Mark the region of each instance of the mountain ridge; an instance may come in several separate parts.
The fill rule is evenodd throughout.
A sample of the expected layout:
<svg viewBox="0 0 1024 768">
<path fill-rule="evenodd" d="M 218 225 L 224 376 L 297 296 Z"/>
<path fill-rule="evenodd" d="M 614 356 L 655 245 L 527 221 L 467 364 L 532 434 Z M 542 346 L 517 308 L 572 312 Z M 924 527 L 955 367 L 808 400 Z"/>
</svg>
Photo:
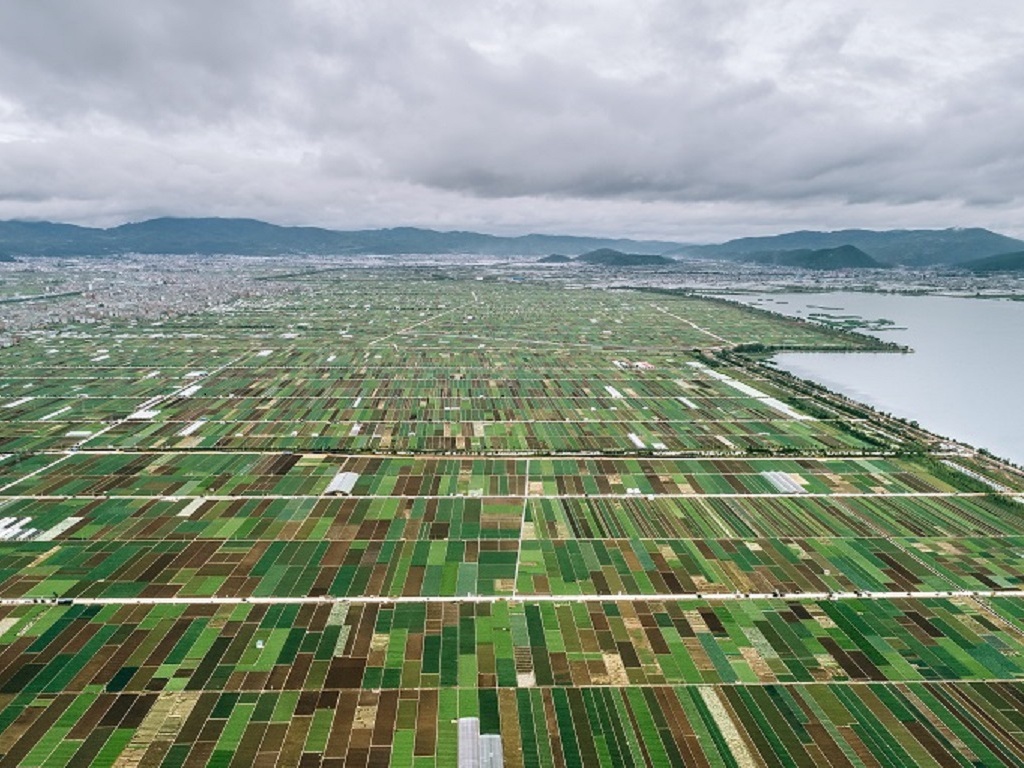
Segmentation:
<svg viewBox="0 0 1024 768">
<path fill-rule="evenodd" d="M 960 265 L 964 268 L 977 273 L 1008 272 L 1015 272 L 1024 271 L 1024 251 L 1008 252 L 966 262 Z"/>
<path fill-rule="evenodd" d="M 981 228 L 951 228 L 940 230 L 878 230 L 850 229 L 830 231 L 803 230 L 767 236 L 739 238 L 718 244 L 681 247 L 671 254 L 702 258 L 733 260 L 744 254 L 806 249 L 815 250 L 834 248 L 845 245 L 854 246 L 883 264 L 909 266 L 952 265 L 1005 252 L 1024 249 L 1024 241 L 1009 237 Z"/>
<path fill-rule="evenodd" d="M 440 231 L 410 227 L 344 231 L 313 227 L 282 226 L 254 219 L 161 217 L 104 229 L 49 222 L 0 221 L 0 252 L 23 256 L 83 256 L 131 253 L 184 255 L 193 254 L 207 255 L 229 253 L 244 255 L 365 255 L 473 253 L 496 255 L 540 255 L 558 251 L 584 251 L 596 248 L 617 246 L 640 252 L 657 253 L 680 246 L 675 242 L 560 235 L 531 234 L 509 237 L 462 231 Z"/>
<path fill-rule="evenodd" d="M 844 269 L 885 269 L 891 266 L 882 263 L 855 246 L 846 244 L 834 248 L 818 249 L 799 249 L 742 254 L 737 259 L 753 263 L 821 270 Z"/>
<path fill-rule="evenodd" d="M 47 221 L 0 221 L 0 253 L 10 256 L 106 256 L 130 253 L 185 255 L 233 254 L 259 256 L 286 255 L 318 255 L 475 254 L 501 256 L 542 256 L 553 253 L 582 253 L 607 247 L 625 253 L 742 261 L 745 255 L 805 250 L 814 251 L 853 246 L 884 265 L 923 266 L 938 265 L 953 266 L 991 256 L 1024 250 L 1024 241 L 979 228 L 953 228 L 941 230 L 876 230 L 854 229 L 827 231 L 804 230 L 767 236 L 739 238 L 716 244 L 694 245 L 669 241 L 538 234 L 503 236 L 458 230 L 442 231 L 414 227 L 350 230 L 339 230 L 305 226 L 283 226 L 251 218 L 189 218 L 163 217 L 128 223 L 104 229 Z"/>
</svg>

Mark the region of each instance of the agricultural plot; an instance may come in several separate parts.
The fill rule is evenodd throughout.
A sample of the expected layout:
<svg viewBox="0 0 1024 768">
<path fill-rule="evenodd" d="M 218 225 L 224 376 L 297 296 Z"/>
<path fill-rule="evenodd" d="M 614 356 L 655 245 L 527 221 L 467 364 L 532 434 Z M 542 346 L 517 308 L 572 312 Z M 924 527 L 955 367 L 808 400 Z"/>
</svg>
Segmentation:
<svg viewBox="0 0 1024 768">
<path fill-rule="evenodd" d="M 930 600 L 786 602 L 774 599 L 711 605 L 699 601 L 574 603 L 348 603 L 122 606 L 21 606 L 0 611 L 0 625 L 10 637 L 0 652 L 0 691 L 3 695 L 206 690 L 216 678 L 226 690 L 332 690 L 394 688 L 532 688 L 593 686 L 936 681 L 1024 678 L 1024 641 L 996 611 L 979 613 L 969 600 Z"/>
<path fill-rule="evenodd" d="M 166 764 L 250 760 L 298 762 L 327 754 L 404 764 L 448 764 L 457 749 L 455 717 L 479 716 L 483 732 L 503 735 L 509 765 L 711 762 L 740 758 L 768 763 L 854 762 L 865 750 L 922 765 L 972 757 L 1001 763 L 1018 759 L 1020 687 L 1020 637 L 997 615 L 979 615 L 966 602 L 931 600 L 892 602 L 752 603 L 712 607 L 699 602 L 571 604 L 373 604 L 18 607 L 0 612 L 1 641 L 11 638 L 0 652 L 0 700 L 5 702 L 0 750 L 21 765 L 110 764 L 118 755 Z"/>
<path fill-rule="evenodd" d="M 744 381 L 745 374 L 720 380 L 697 365 L 691 351 L 723 345 L 719 335 L 665 313 L 665 302 L 700 308 L 701 301 L 610 292 L 595 296 L 509 285 L 466 290 L 456 283 L 432 300 L 398 291 L 385 302 L 332 305 L 327 312 L 306 292 L 294 307 L 278 307 L 283 315 L 300 311 L 307 320 L 282 331 L 267 312 L 245 309 L 210 317 L 201 330 L 169 322 L 108 336 L 97 331 L 55 335 L 13 355 L 17 377 L 0 389 L 0 408 L 7 410 L 0 450 L 67 449 L 78 438 L 93 436 L 92 448 L 168 449 L 500 452 L 505 451 L 631 451 L 639 446 L 651 451 L 866 451 L 877 443 L 830 414 L 812 420 L 800 412 L 800 400 L 761 381 Z M 725 305 L 707 310 L 721 331 L 750 333 L 753 328 L 785 327 L 806 345 L 825 348 L 836 343 L 826 332 Z M 568 294 L 588 317 L 552 325 Z M 380 284 L 368 281 L 358 299 L 384 291 Z M 499 330 L 513 328 L 525 336 L 504 337 Z M 578 341 L 558 341 L 560 329 Z M 462 314 L 457 298 L 476 314 Z M 553 337 L 538 340 L 542 328 Z"/>
<path fill-rule="evenodd" d="M 745 498 L 741 496 L 689 498 L 630 494 L 624 497 L 564 496 L 529 500 L 524 539 L 695 538 L 826 537 L 914 536 L 926 533 L 950 536 L 1001 536 L 1024 533 L 1024 518 L 1018 504 L 998 497 L 932 496 L 790 496 Z"/>
<path fill-rule="evenodd" d="M 506 766 L 859 765 L 1024 765 L 1024 509 L 1020 474 L 980 457 L 930 454 L 919 435 L 721 351 L 740 345 L 860 350 L 871 341 L 715 300 L 655 292 L 579 289 L 556 282 L 509 280 L 507 270 L 340 268 L 279 278 L 275 294 L 155 322 L 92 324 L 32 332 L 0 357 L 0 766 L 454 766 L 460 718 L 479 718 L 481 734 L 501 738 Z"/>
<path fill-rule="evenodd" d="M 127 541 L 56 545 L 34 542 L 15 547 L 0 544 L 0 597 L 59 598 L 190 598 L 287 597 L 432 596 L 512 594 L 519 541 L 512 539 L 397 541 L 364 540 L 331 542 L 239 541 Z"/>
<path fill-rule="evenodd" d="M 774 496 L 955 494 L 958 489 L 913 462 L 878 459 L 770 459 L 734 460 L 631 458 L 561 458 L 513 459 L 412 457 L 282 453 L 248 453 L 203 451 L 172 453 L 88 452 L 65 456 L 28 478 L 29 483 L 13 482 L 0 494 L 43 496 L 317 496 L 335 494 L 358 496 L 517 496 L 546 497 L 587 496 Z M 352 488 L 335 488 L 331 485 L 340 474 L 353 477 Z"/>
<path fill-rule="evenodd" d="M 443 597 L 479 595 L 675 595 L 680 596 L 842 594 L 1020 590 L 1020 539 L 967 540 L 962 543 L 874 538 L 826 539 L 607 539 L 522 541 L 512 537 L 463 539 L 388 539 L 382 525 L 375 539 L 300 541 L 229 539 L 171 539 L 53 543 L 48 535 L 35 542 L 0 543 L 0 596 L 5 598 L 142 597 L 149 598 L 358 596 L 362 595 Z"/>
<path fill-rule="evenodd" d="M 871 495 L 922 493 L 951 493 L 957 489 L 911 462 L 880 459 L 804 459 L 732 460 L 612 458 L 594 459 L 542 459 L 531 462 L 530 495 L 547 496 L 582 495 L 680 495 L 828 495 L 832 494 Z"/>
<path fill-rule="evenodd" d="M 352 456 L 336 456 L 328 454 L 278 454 L 211 452 L 156 453 L 98 452 L 79 452 L 31 477 L 31 495 L 44 496 L 243 496 L 391 496 L 524 495 L 526 460 Z M 335 488 L 331 486 L 339 476 L 352 477 L 352 486 Z M 29 489 L 11 485 L 10 491 L 18 495 L 28 495 Z"/>
<path fill-rule="evenodd" d="M 859 539 L 733 540 L 560 540 L 523 543 L 517 586 L 521 594 L 586 595 L 651 595 L 655 594 L 698 595 L 730 593 L 799 593 L 936 591 L 949 589 L 958 580 L 933 573 L 889 539 Z"/>
<path fill-rule="evenodd" d="M 731 445 L 735 452 L 751 449 L 865 451 L 875 446 L 872 440 L 840 426 L 834 418 L 812 419 L 766 393 L 756 398 L 698 373 L 682 361 L 666 361 L 653 371 L 634 371 L 630 362 L 595 355 L 568 357 L 543 351 L 519 355 L 517 372 L 502 370 L 504 350 L 444 352 L 434 350 L 412 361 L 389 346 L 371 357 L 337 354 L 330 364 L 298 376 L 294 372 L 299 363 L 267 356 L 261 379 L 254 381 L 250 368 L 232 367 L 203 379 L 201 384 L 184 388 L 155 407 L 108 430 L 94 447 L 129 448 L 369 450 L 552 451 L 623 451 L 642 446 L 652 451 L 704 450 L 719 453 Z M 131 403 L 88 401 L 96 417 L 137 413 Z M 25 414 L 29 421 L 48 407 L 40 405 Z M 80 417 L 87 413 L 80 405 L 73 413 Z M 437 357 L 447 358 L 446 366 L 437 366 Z"/>
<path fill-rule="evenodd" d="M 457 764 L 457 717 L 480 717 L 482 731 L 502 737 L 506 765 L 568 766 L 781 764 L 805 766 L 875 764 L 938 766 L 950 764 L 1011 765 L 1023 760 L 1018 719 L 1022 690 L 1017 683 L 969 683 L 833 684 L 738 686 L 549 688 L 537 689 L 478 689 L 468 693 L 450 689 L 296 691 L 194 691 L 28 695 L 14 699 L 8 710 L 17 717 L 0 738 L 10 760 L 25 766 L 114 765 L 119 758 L 156 765 L 305 765 L 338 758 L 346 764 L 424 766 Z"/>
<path fill-rule="evenodd" d="M 29 519 L 39 531 L 48 531 L 70 519 L 77 521 L 53 536 L 53 540 L 89 541 L 229 539 L 290 541 L 357 540 L 519 539 L 523 504 L 521 498 L 461 497 L 423 498 L 269 498 L 234 499 L 161 497 L 157 498 L 23 498 L 0 500 L 0 514 Z"/>
<path fill-rule="evenodd" d="M 1018 590 L 1024 587 L 1024 537 L 1016 536 L 997 539 L 981 538 L 968 538 L 946 539 L 940 538 L 912 540 L 909 545 L 920 560 L 954 579 L 975 589 Z"/>
<path fill-rule="evenodd" d="M 37 497 L 0 498 L 0 517 L 29 518 L 30 526 L 58 541 L 235 539 L 252 540 L 401 540 L 497 538 L 548 539 L 677 539 L 733 538 L 919 536 L 925 531 L 948 537 L 1000 537 L 1024 534 L 1024 523 L 1016 503 L 985 497 L 942 496 L 932 497 L 725 497 L 550 497 L 525 501 L 518 497 L 470 495 L 443 497 L 290 497 L 286 498 L 132 497 L 63 498 Z"/>
</svg>

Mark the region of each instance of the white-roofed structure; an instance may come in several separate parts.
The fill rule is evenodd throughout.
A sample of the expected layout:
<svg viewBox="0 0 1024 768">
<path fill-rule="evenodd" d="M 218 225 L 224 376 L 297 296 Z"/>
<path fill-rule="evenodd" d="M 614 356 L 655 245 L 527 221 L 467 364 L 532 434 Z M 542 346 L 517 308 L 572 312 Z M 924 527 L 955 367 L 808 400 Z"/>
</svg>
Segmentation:
<svg viewBox="0 0 1024 768">
<path fill-rule="evenodd" d="M 801 494 L 806 493 L 806 489 L 796 480 L 792 474 L 779 471 L 765 471 L 760 474 L 766 479 L 781 493 L 796 494 Z"/>
<path fill-rule="evenodd" d="M 480 744 L 479 719 L 474 717 L 467 717 L 458 719 L 458 768 L 480 768 Z"/>
<path fill-rule="evenodd" d="M 501 736 L 494 734 L 481 734 L 479 737 L 479 762 L 480 768 L 503 768 L 503 753 Z"/>
<path fill-rule="evenodd" d="M 344 472 L 338 472 L 325 489 L 324 494 L 340 493 L 343 494 L 350 494 L 359 478 L 359 473 L 342 471 Z"/>
</svg>

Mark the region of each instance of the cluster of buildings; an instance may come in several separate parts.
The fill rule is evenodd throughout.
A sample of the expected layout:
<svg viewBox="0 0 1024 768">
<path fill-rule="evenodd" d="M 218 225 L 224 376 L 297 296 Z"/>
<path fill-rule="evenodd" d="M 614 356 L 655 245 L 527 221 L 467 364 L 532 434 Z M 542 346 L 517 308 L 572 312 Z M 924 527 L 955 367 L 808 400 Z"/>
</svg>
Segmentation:
<svg viewBox="0 0 1024 768">
<path fill-rule="evenodd" d="M 249 259 L 237 257 L 118 256 L 71 259 L 38 257 L 0 266 L 0 347 L 17 343 L 21 334 L 31 330 L 77 323 L 94 323 L 117 319 L 157 320 L 204 310 L 244 297 L 262 298 L 282 290 L 279 283 L 254 279 L 262 270 Z"/>
</svg>

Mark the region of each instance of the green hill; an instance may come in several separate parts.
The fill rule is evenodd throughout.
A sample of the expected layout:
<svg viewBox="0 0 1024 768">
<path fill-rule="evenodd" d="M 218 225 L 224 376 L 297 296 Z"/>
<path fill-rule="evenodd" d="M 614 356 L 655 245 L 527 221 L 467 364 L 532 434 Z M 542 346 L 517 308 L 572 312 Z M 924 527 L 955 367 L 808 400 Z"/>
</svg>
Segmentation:
<svg viewBox="0 0 1024 768">
<path fill-rule="evenodd" d="M 609 248 L 601 248 L 583 254 L 577 257 L 575 261 L 587 264 L 601 266 L 618 266 L 623 267 L 646 266 L 654 266 L 674 263 L 674 260 L 660 255 L 648 254 L 625 253 Z"/>
<path fill-rule="evenodd" d="M 684 246 L 671 253 L 693 257 L 730 260 L 740 259 L 744 255 L 784 251 L 833 249 L 845 245 L 855 246 L 881 263 L 914 266 L 961 264 L 968 261 L 1024 248 L 1024 242 L 980 228 L 954 228 L 941 230 L 843 230 L 831 232 L 801 231 L 770 236 L 742 238 L 715 245 Z"/>
<path fill-rule="evenodd" d="M 744 254 L 737 259 L 757 263 L 800 268 L 822 270 L 853 269 L 875 269 L 888 267 L 855 246 L 843 245 L 835 248 L 814 250 L 802 249 L 762 253 Z"/>
<path fill-rule="evenodd" d="M 570 257 L 560 254 L 551 254 L 538 260 L 538 263 L 546 263 L 550 264 L 555 263 L 568 263 L 572 261 Z"/>
<path fill-rule="evenodd" d="M 1009 252 L 967 262 L 961 265 L 965 268 L 977 273 L 1008 272 L 1015 272 L 1024 271 L 1024 251 Z"/>
</svg>

